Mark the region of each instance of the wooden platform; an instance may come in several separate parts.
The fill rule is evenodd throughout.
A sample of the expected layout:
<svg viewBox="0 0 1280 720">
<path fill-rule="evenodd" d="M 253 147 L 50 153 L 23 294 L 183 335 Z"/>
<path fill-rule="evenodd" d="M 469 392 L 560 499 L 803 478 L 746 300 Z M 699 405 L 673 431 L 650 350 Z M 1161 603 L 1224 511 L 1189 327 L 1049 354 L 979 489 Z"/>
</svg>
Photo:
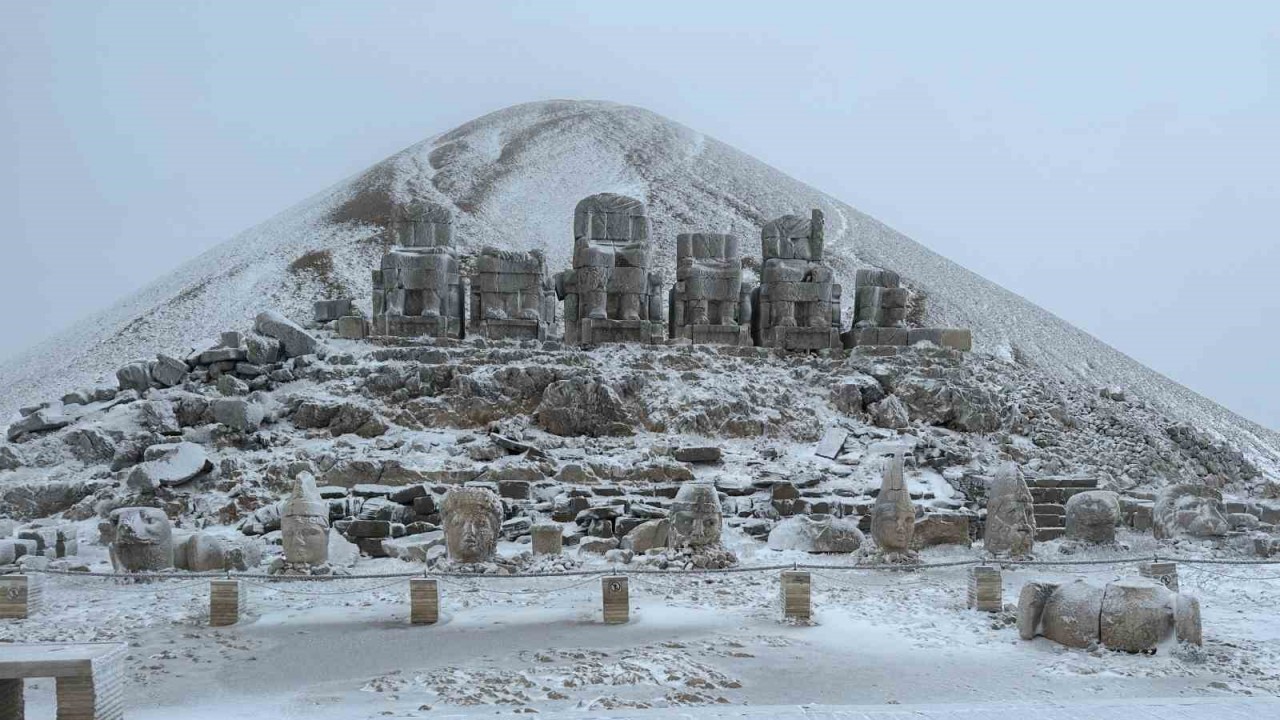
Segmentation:
<svg viewBox="0 0 1280 720">
<path fill-rule="evenodd" d="M 56 677 L 57 720 L 121 720 L 123 716 L 124 659 L 129 647 L 123 643 L 74 643 L 68 644 L 0 644 L 0 720 L 23 720 L 25 713 L 23 682 L 25 678 Z"/>
</svg>

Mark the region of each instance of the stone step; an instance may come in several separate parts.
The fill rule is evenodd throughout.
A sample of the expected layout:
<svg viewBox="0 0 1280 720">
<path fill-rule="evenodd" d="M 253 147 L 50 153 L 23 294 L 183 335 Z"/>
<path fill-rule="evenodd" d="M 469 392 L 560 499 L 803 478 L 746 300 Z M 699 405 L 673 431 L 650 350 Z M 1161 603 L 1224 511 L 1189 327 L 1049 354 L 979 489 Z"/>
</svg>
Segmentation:
<svg viewBox="0 0 1280 720">
<path fill-rule="evenodd" d="M 1056 539 L 1063 536 L 1065 532 L 1065 527 L 1057 526 L 1051 526 L 1047 527 L 1038 527 L 1036 537 L 1036 541 L 1046 541 Z"/>
</svg>

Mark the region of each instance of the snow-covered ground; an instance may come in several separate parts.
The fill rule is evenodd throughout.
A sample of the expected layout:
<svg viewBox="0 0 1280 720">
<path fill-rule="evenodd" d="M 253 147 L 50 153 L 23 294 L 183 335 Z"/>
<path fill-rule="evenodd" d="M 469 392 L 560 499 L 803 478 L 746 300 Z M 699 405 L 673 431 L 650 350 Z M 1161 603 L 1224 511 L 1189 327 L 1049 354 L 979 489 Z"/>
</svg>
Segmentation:
<svg viewBox="0 0 1280 720">
<path fill-rule="evenodd" d="M 36 618 L 0 624 L 0 641 L 116 640 L 129 642 L 129 718 L 348 718 L 484 716 L 534 713 L 571 717 L 670 717 L 717 718 L 770 716 L 767 707 L 779 708 L 777 717 L 975 717 L 978 711 L 1033 705 L 1038 711 L 1019 717 L 1119 718 L 1130 701 L 1141 700 L 1139 717 L 1268 717 L 1276 705 L 1234 705 L 1227 700 L 1274 697 L 1280 690 L 1280 627 L 1273 621 L 1280 598 L 1280 575 L 1275 566 L 1183 566 L 1181 586 L 1201 596 L 1206 644 L 1198 651 L 1168 645 L 1152 656 L 1067 649 L 1044 639 L 1019 641 L 1012 613 L 984 614 L 965 609 L 965 568 L 889 574 L 864 570 L 814 570 L 814 624 L 798 625 L 780 621 L 777 572 L 679 576 L 631 574 L 631 621 L 623 626 L 602 624 L 598 577 L 441 579 L 442 618 L 436 626 L 408 625 L 407 581 L 354 579 L 322 583 L 250 584 L 247 616 L 234 628 L 207 627 L 207 581 L 183 579 L 140 585 L 109 579 L 47 577 L 47 608 Z M 1012 603 L 1025 579 L 1086 574 L 1100 580 L 1132 572 L 1132 566 L 1005 570 L 1004 601 Z M 732 542 L 747 564 L 802 562 L 851 565 L 852 559 L 763 550 L 741 536 Z M 34 713 L 52 704 L 52 682 L 29 683 L 28 699 Z M 361 561 L 361 573 L 405 572 L 407 564 L 386 559 Z M 108 569 L 104 549 L 87 544 L 81 556 L 95 570 Z M 926 562 L 966 557 L 967 548 L 926 550 Z M 1065 715 L 1044 714 L 1046 706 L 1078 707 Z M 893 715 L 884 706 L 918 710 L 919 715 Z M 587 568 L 608 569 L 602 559 L 586 558 Z M 1144 538 L 1123 538 L 1137 547 Z"/>
</svg>

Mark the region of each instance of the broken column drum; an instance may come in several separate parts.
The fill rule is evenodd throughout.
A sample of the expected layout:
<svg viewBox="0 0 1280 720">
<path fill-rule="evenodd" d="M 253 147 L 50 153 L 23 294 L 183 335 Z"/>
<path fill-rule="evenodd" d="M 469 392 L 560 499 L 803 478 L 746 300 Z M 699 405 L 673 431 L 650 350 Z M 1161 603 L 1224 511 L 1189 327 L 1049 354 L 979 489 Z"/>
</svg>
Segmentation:
<svg viewBox="0 0 1280 720">
<path fill-rule="evenodd" d="M 281 512 L 281 526 L 284 560 L 289 563 L 314 566 L 325 565 L 328 561 L 329 533 L 329 504 L 321 498 L 315 484 L 314 477 L 309 473 L 303 472 L 295 479 L 292 494 L 283 505 Z"/>
<path fill-rule="evenodd" d="M 811 350 L 841 347 L 840 332 L 840 308 L 841 286 L 835 282 L 833 270 L 824 263 L 824 215 L 816 208 L 808 219 L 794 215 L 785 215 L 766 224 L 762 230 L 762 254 L 761 285 L 753 294 L 752 334 L 757 345 L 795 350 Z"/>
<path fill-rule="evenodd" d="M 1066 583 L 1039 581 L 1028 582 L 1020 592 L 1017 616 L 1020 637 L 1028 641 L 1039 635 L 1069 647 L 1085 648 L 1099 644 L 1111 649 L 1132 652 L 1151 652 L 1172 632 L 1178 640 L 1198 645 L 1202 644 L 1202 635 L 1199 600 L 1192 596 L 1175 592 L 1155 581 L 1143 578 L 1125 578 L 1102 585 L 1080 579 Z"/>
<path fill-rule="evenodd" d="M 383 257 L 379 269 L 373 272 L 374 333 L 408 337 L 423 336 L 462 338 L 465 331 L 465 298 L 458 257 L 452 240 L 452 219 L 450 211 L 443 206 L 424 201 L 396 207 L 389 231 L 395 244 Z"/>
<path fill-rule="evenodd" d="M 590 345 L 611 342 L 660 343 L 666 336 L 660 293 L 662 279 L 659 273 L 651 272 L 652 248 L 645 205 L 636 199 L 610 193 L 601 193 L 584 199 L 575 207 L 573 268 L 557 274 L 555 282 L 557 297 L 564 301 L 565 342 L 572 345 Z"/>
<path fill-rule="evenodd" d="M 689 340 L 694 343 L 721 344 L 745 346 L 752 344 L 750 332 L 752 305 L 750 289 L 743 286 L 740 245 L 737 237 L 729 234 L 692 233 L 677 235 L 677 259 L 676 282 L 669 294 L 668 332 L 671 338 Z"/>
<path fill-rule="evenodd" d="M 476 273 L 471 282 L 470 326 L 474 334 L 491 339 L 544 340 L 555 325 L 557 302 L 553 283 L 546 272 L 545 257 L 541 251 L 520 252 L 506 251 L 487 246 L 481 249 L 476 261 Z"/>
<path fill-rule="evenodd" d="M 448 555 L 452 561 L 462 563 L 477 563 L 492 560 L 495 554 L 503 513 L 501 501 L 495 493 L 485 488 L 464 487 L 450 490 L 442 505 L 442 518 Z"/>
</svg>

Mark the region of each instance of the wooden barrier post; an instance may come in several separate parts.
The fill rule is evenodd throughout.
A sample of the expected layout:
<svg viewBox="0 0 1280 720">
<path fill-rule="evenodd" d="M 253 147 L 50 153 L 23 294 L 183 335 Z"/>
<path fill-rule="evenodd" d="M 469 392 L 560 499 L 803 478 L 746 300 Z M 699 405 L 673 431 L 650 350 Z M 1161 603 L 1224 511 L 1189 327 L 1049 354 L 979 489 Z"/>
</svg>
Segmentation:
<svg viewBox="0 0 1280 720">
<path fill-rule="evenodd" d="M 606 624 L 623 624 L 629 621 L 629 600 L 628 579 L 624 576 L 607 576 L 602 579 L 603 619 Z"/>
<path fill-rule="evenodd" d="M 10 574 L 0 576 L 0 619 L 25 619 L 31 617 L 40 611 L 43 605 L 43 575 Z"/>
<path fill-rule="evenodd" d="M 245 604 L 245 590 L 243 585 L 239 580 L 229 579 L 210 580 L 210 603 L 209 622 L 210 626 L 219 627 L 230 626 L 238 623 L 240 614 Z"/>
<path fill-rule="evenodd" d="M 812 617 L 811 596 L 811 577 L 809 572 L 801 571 L 782 571 L 781 576 L 781 596 L 784 621 L 789 620 L 809 621 Z"/>
<path fill-rule="evenodd" d="M 987 566 L 975 566 L 970 569 L 968 583 L 967 604 L 968 608 L 983 612 L 998 612 L 1003 608 L 1002 593 L 1002 576 L 999 568 Z"/>
<path fill-rule="evenodd" d="M 438 622 L 439 616 L 439 602 L 438 587 L 436 579 L 414 578 L 409 580 L 410 588 L 410 624 L 434 624 Z"/>
<path fill-rule="evenodd" d="M 1140 563 L 1138 572 L 1141 576 L 1159 581 L 1169 589 L 1175 592 L 1179 592 L 1179 584 L 1177 564 L 1173 562 L 1152 561 Z"/>
</svg>

